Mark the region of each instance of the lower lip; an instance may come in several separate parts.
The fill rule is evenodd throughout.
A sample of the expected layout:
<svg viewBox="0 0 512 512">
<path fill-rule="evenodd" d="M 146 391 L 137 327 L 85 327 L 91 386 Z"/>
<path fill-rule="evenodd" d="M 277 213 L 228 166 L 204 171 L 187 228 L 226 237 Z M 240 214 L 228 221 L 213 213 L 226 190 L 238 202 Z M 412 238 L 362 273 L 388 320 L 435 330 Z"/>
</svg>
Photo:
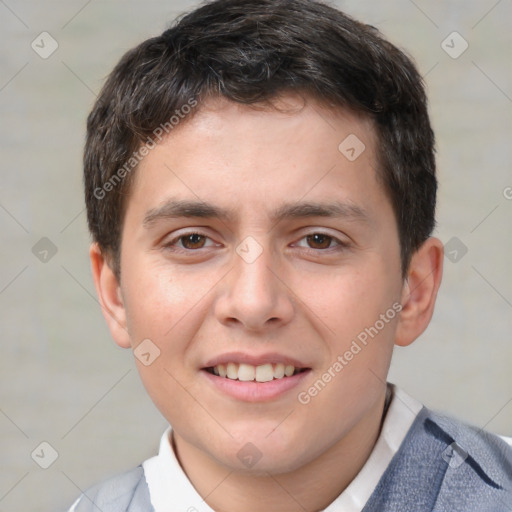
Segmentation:
<svg viewBox="0 0 512 512">
<path fill-rule="evenodd" d="M 248 402 L 255 402 L 268 401 L 276 398 L 284 394 L 299 385 L 310 372 L 311 370 L 308 369 L 292 376 L 261 383 L 253 381 L 245 382 L 217 376 L 205 370 L 200 371 L 219 391 L 236 399 Z"/>
</svg>

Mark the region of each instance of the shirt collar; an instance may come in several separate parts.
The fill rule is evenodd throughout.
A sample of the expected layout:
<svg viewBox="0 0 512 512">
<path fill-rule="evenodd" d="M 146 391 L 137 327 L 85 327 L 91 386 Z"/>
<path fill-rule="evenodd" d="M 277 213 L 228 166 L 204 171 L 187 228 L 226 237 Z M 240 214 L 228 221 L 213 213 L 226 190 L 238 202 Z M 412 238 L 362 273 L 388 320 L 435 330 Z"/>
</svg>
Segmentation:
<svg viewBox="0 0 512 512">
<path fill-rule="evenodd" d="M 361 512 L 376 486 L 423 406 L 403 391 L 392 384 L 387 384 L 391 394 L 391 400 L 377 441 L 366 463 L 348 487 L 323 512 L 335 512 L 341 510 L 345 512 Z M 172 510 L 187 512 L 214 512 L 204 501 L 189 480 L 179 464 L 170 441 L 172 430 L 170 426 L 161 437 L 159 454 L 143 463 L 146 480 L 150 491 L 151 502 L 156 512 L 165 512 Z"/>
<path fill-rule="evenodd" d="M 387 388 L 391 390 L 392 396 L 388 411 L 384 420 L 379 437 L 368 459 L 363 467 L 346 489 L 323 512 L 336 512 L 340 510 L 347 512 L 361 512 L 400 446 L 421 409 L 423 405 L 403 391 L 392 384 L 388 384 Z"/>
</svg>

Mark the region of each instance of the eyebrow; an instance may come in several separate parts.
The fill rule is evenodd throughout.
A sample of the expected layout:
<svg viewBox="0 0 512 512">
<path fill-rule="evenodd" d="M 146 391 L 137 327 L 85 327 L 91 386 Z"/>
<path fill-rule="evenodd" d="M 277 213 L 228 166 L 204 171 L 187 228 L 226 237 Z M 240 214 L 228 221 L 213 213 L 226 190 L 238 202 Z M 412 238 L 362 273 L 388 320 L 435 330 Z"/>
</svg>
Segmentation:
<svg viewBox="0 0 512 512">
<path fill-rule="evenodd" d="M 369 222 L 369 217 L 366 211 L 355 204 L 339 201 L 329 202 L 305 202 L 284 204 L 269 214 L 270 222 L 278 222 L 284 219 L 294 219 L 314 217 L 341 218 L 351 220 Z M 232 222 L 236 216 L 234 210 L 226 209 L 203 201 L 170 199 L 161 206 L 150 210 L 146 214 L 143 221 L 144 228 L 150 228 L 156 223 L 163 220 L 187 217 L 200 218 L 214 218 L 226 222 Z"/>
</svg>

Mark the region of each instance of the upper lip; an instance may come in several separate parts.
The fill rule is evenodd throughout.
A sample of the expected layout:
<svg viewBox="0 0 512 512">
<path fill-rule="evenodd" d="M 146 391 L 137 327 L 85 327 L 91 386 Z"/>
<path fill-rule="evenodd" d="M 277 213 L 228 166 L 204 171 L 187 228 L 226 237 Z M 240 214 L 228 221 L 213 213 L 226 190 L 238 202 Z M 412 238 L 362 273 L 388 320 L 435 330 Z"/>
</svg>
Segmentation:
<svg viewBox="0 0 512 512">
<path fill-rule="evenodd" d="M 220 364 L 235 363 L 244 363 L 254 366 L 258 366 L 266 364 L 276 364 L 281 363 L 285 365 L 291 365 L 297 368 L 309 368 L 309 366 L 292 357 L 276 353 L 267 353 L 258 355 L 254 355 L 240 352 L 231 352 L 216 356 L 207 361 L 203 368 L 209 368 L 217 366 Z"/>
</svg>

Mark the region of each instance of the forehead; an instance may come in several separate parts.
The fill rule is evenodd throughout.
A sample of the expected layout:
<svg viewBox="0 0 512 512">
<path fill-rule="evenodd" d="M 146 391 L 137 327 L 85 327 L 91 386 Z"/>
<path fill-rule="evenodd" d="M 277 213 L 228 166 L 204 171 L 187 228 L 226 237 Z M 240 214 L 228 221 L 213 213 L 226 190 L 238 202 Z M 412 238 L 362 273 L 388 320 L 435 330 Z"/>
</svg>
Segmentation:
<svg viewBox="0 0 512 512">
<path fill-rule="evenodd" d="M 329 107 L 314 100 L 296 95 L 287 95 L 274 100 L 272 105 L 242 105 L 220 98 L 213 98 L 201 104 L 190 118 L 186 118 L 159 144 L 141 162 L 135 174 L 129 201 L 144 202 L 148 210 L 144 214 L 144 223 L 151 222 L 151 216 L 173 196 L 176 210 L 176 201 L 208 204 L 209 214 L 195 209 L 197 216 L 223 216 L 232 220 L 238 208 L 254 209 L 255 204 L 272 207 L 267 217 L 271 220 L 286 213 L 293 215 L 293 203 L 303 198 L 316 205 L 320 199 L 342 199 L 342 209 L 362 218 L 366 208 L 357 204 L 350 195 L 362 197 L 367 190 L 367 199 L 382 191 L 377 185 L 376 143 L 377 139 L 371 120 L 339 107 Z"/>
<path fill-rule="evenodd" d="M 290 92 L 282 94 L 264 103 L 244 104 L 237 103 L 220 96 L 210 97 L 202 102 L 189 117 L 185 117 L 168 136 L 168 140 L 178 136 L 179 132 L 191 133 L 195 135 L 214 136 L 212 129 L 229 134 L 229 138 L 224 137 L 224 142 L 229 143 L 230 139 L 245 137 L 250 130 L 251 135 L 272 140 L 274 146 L 286 142 L 295 143 L 297 152 L 301 150 L 300 140 L 306 138 L 317 143 L 323 138 L 327 145 L 338 139 L 342 140 L 349 135 L 357 135 L 364 140 L 366 155 L 374 156 L 378 141 L 373 121 L 369 116 L 359 112 L 323 101 L 318 100 L 309 95 Z M 291 127 L 296 128 L 295 140 L 290 140 L 290 135 L 285 130 Z M 282 138 L 275 134 L 283 128 Z M 234 130 L 228 130 L 236 126 L 238 137 Z M 325 137 L 328 133 L 332 137 Z"/>
</svg>

